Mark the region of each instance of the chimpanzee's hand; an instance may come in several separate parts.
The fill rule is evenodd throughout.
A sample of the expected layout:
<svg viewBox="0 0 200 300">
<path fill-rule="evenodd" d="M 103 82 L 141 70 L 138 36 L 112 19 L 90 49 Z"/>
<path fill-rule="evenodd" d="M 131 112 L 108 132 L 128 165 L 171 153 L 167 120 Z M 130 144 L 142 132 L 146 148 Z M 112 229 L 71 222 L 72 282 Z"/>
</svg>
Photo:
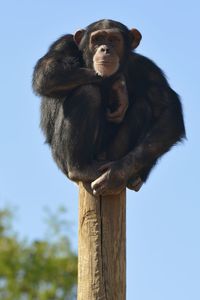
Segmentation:
<svg viewBox="0 0 200 300">
<path fill-rule="evenodd" d="M 94 195 L 104 195 L 117 194 L 121 192 L 126 186 L 127 182 L 126 173 L 123 169 L 120 163 L 121 162 L 111 162 L 104 165 L 99 169 L 103 174 L 90 184 Z"/>
<path fill-rule="evenodd" d="M 116 80 L 112 86 L 112 89 L 116 98 L 116 99 L 113 100 L 117 102 L 117 109 L 112 112 L 108 109 L 107 112 L 107 119 L 109 122 L 118 123 L 122 122 L 122 120 L 123 120 L 129 104 L 127 86 L 126 88 L 126 83 L 124 75 L 120 75 L 117 80 Z"/>
</svg>

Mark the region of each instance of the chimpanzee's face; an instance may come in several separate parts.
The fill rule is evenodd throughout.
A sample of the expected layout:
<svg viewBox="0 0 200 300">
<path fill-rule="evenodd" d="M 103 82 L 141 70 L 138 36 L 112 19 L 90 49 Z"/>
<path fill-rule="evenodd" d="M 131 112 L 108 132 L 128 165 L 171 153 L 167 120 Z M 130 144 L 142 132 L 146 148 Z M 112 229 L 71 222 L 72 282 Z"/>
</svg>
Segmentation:
<svg viewBox="0 0 200 300">
<path fill-rule="evenodd" d="M 107 77 L 111 76 L 117 72 L 127 59 L 126 54 L 133 50 L 139 45 L 141 38 L 140 32 L 136 29 L 129 29 L 124 27 L 124 25 L 118 22 L 110 20 L 102 20 L 89 25 L 85 31 L 85 29 L 79 30 L 75 33 L 74 38 L 75 42 L 79 47 L 83 54 L 83 59 L 87 68 L 93 68 L 97 74 L 103 77 Z"/>
<path fill-rule="evenodd" d="M 103 77 L 108 77 L 112 75 L 118 71 L 120 64 L 122 58 L 124 53 L 124 42 L 123 37 L 121 33 L 118 29 L 105 29 L 103 30 L 98 30 L 91 33 L 89 43 L 89 48 L 93 55 L 93 68 L 97 74 Z"/>
</svg>

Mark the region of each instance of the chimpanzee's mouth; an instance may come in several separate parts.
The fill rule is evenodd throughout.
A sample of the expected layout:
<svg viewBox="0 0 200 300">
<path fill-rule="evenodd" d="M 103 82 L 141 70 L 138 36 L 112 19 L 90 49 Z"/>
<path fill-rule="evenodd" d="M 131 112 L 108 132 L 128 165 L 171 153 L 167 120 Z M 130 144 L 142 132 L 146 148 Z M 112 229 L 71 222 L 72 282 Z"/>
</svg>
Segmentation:
<svg viewBox="0 0 200 300">
<path fill-rule="evenodd" d="M 100 61 L 99 61 L 95 64 L 102 65 L 108 64 L 112 64 L 115 62 L 111 60 L 102 60 Z"/>
</svg>

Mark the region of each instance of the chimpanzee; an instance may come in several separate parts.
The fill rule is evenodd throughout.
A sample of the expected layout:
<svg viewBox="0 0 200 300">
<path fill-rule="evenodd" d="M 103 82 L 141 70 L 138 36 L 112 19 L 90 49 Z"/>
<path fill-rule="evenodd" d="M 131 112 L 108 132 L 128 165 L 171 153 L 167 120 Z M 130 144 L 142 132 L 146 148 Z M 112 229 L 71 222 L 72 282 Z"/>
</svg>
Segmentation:
<svg viewBox="0 0 200 300">
<path fill-rule="evenodd" d="M 172 146 L 185 137 L 185 131 L 181 104 L 178 96 L 170 87 L 161 69 L 149 59 L 132 51 L 140 44 L 141 36 L 139 31 L 135 29 L 130 30 L 124 25 L 114 20 L 101 20 L 89 25 L 86 29 L 77 31 L 74 35 L 66 35 L 57 40 L 49 49 L 46 55 L 39 60 L 34 70 L 33 81 L 34 90 L 43 97 L 41 108 L 41 127 L 52 150 L 53 157 L 61 169 L 71 180 L 84 182 L 86 186 L 89 184 L 94 195 L 102 195 L 119 192 L 126 186 L 137 191 L 146 180 L 151 170 L 161 156 L 169 150 Z"/>
</svg>

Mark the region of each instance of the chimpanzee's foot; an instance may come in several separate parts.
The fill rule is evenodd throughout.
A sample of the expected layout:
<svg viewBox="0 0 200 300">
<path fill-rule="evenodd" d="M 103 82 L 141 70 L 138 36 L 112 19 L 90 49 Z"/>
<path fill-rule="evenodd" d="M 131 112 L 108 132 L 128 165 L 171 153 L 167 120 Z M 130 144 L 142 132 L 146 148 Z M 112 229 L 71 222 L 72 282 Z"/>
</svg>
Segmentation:
<svg viewBox="0 0 200 300">
<path fill-rule="evenodd" d="M 69 179 L 76 182 L 90 182 L 90 183 L 98 178 L 102 173 L 100 170 L 100 168 L 104 163 L 105 165 L 105 161 L 100 162 L 94 161 L 92 164 L 82 168 L 76 168 L 74 167 L 69 170 L 68 175 Z"/>
<path fill-rule="evenodd" d="M 129 180 L 127 184 L 127 188 L 128 188 L 137 192 L 139 191 L 143 184 L 143 182 L 139 176 L 138 178 L 134 179 L 136 178 L 131 179 L 133 178 L 129 179 Z"/>
</svg>

